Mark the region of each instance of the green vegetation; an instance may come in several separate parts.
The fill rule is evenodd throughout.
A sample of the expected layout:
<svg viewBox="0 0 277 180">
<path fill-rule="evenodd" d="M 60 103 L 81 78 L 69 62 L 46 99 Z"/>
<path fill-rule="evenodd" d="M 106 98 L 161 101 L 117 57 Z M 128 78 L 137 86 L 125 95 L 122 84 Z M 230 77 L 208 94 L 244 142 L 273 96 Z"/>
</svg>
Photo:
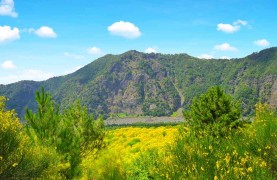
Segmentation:
<svg viewBox="0 0 277 180">
<path fill-rule="evenodd" d="M 148 116 L 164 116 L 169 115 L 171 111 L 170 112 L 170 108 L 169 105 L 165 102 L 161 102 L 158 100 L 153 99 L 149 99 L 144 102 L 143 107 L 142 109 L 145 115 Z"/>
<path fill-rule="evenodd" d="M 119 113 L 115 114 L 110 114 L 109 118 L 116 118 L 114 119 L 119 118 L 134 117 L 138 117 L 140 115 L 133 114 Z"/>
<path fill-rule="evenodd" d="M 52 175 L 48 174 L 50 178 L 53 174 L 55 176 L 57 172 L 54 167 L 58 164 L 58 156 L 56 152 L 52 149 L 39 145 L 33 146 L 29 138 L 25 132 L 22 125 L 20 123 L 14 110 L 6 110 L 5 106 L 6 98 L 0 96 L 0 179 L 12 179 L 17 178 L 30 179 L 35 178 L 42 177 L 51 172 Z"/>
<path fill-rule="evenodd" d="M 104 139 L 105 135 L 103 119 L 94 120 L 93 115 L 88 115 L 88 110 L 77 102 L 61 113 L 55 102 L 51 99 L 51 95 L 42 88 L 41 91 L 36 93 L 36 100 L 38 104 L 37 114 L 27 108 L 25 117 L 26 121 L 24 128 L 19 122 L 14 111 L 7 111 L 4 109 L 5 105 L 5 99 L 1 97 L 0 101 L 1 129 L 0 144 L 1 148 L 0 157 L 0 177 L 7 178 L 15 177 L 36 178 L 42 177 L 47 178 L 64 178 L 71 179 L 81 177 L 83 172 L 81 167 L 82 159 L 88 156 L 96 157 L 98 151 L 105 147 Z"/>
<path fill-rule="evenodd" d="M 241 107 L 240 103 L 235 101 L 230 95 L 224 93 L 219 86 L 209 88 L 207 92 L 194 99 L 189 111 L 187 111 L 183 114 L 186 120 L 185 123 L 192 129 L 198 133 L 199 131 L 214 135 L 215 136 L 224 136 L 228 135 L 230 131 L 234 129 L 238 129 L 244 122 L 241 118 Z"/>
<path fill-rule="evenodd" d="M 110 128 L 107 133 L 104 129 L 103 118 L 94 120 L 94 116 L 89 114 L 87 109 L 77 101 L 61 112 L 59 107 L 47 92 L 43 88 L 36 93 L 37 111 L 27 109 L 25 115 L 26 123 L 21 125 L 14 110 L 5 109 L 6 98 L 0 96 L 0 179 L 36 179 L 40 178 L 51 179 L 147 179 L 261 179 L 276 179 L 277 175 L 277 148 L 277 113 L 267 105 L 259 103 L 256 106 L 256 114 L 253 122 L 246 123 L 240 119 L 241 115 L 240 104 L 219 87 L 210 87 L 207 92 L 194 99 L 190 109 L 184 114 L 189 120 L 183 124 L 175 126 L 162 126 Z"/>
<path fill-rule="evenodd" d="M 233 126 L 233 122 L 237 122 L 240 115 L 238 104 L 228 95 L 224 94 L 222 90 L 218 87 L 212 87 L 204 94 L 194 101 L 188 114 L 193 122 L 185 123 L 185 126 L 181 127 L 175 143 L 168 146 L 166 151 L 162 153 L 155 149 L 144 152 L 136 159 L 127 174 L 128 179 L 137 179 L 138 177 L 142 179 L 237 179 L 276 179 L 277 175 L 276 163 L 277 149 L 277 114 L 268 105 L 256 104 L 256 115 L 252 124 L 240 122 L 240 126 Z M 223 130 L 218 137 L 218 124 L 222 129 L 230 131 L 223 134 Z M 218 118 L 209 115 L 215 110 Z M 214 109 L 212 104 L 219 102 L 218 106 Z M 216 132 L 210 132 L 211 129 Z M 196 117 L 200 119 L 192 119 Z M 203 109 L 196 109 L 199 107 Z"/>
<path fill-rule="evenodd" d="M 236 100 L 240 100 L 242 104 L 243 116 L 254 114 L 254 106 L 257 102 L 268 103 L 272 105 L 276 108 L 277 54 L 277 47 L 264 50 L 258 53 L 255 53 L 244 58 L 228 60 L 210 60 L 198 59 L 185 54 L 166 55 L 158 54 L 146 54 L 135 51 L 129 51 L 120 55 L 107 55 L 93 62 L 74 73 L 65 76 L 52 78 L 43 82 L 24 81 L 4 86 L 0 84 L 0 94 L 10 99 L 7 103 L 8 109 L 15 109 L 22 121 L 27 107 L 32 110 L 36 110 L 37 106 L 35 102 L 35 91 L 42 86 L 53 95 L 53 99 L 59 104 L 61 110 L 66 109 L 78 99 L 82 105 L 86 106 L 90 112 L 97 116 L 103 113 L 104 119 L 113 114 L 131 114 L 161 116 L 169 115 L 181 108 L 187 109 L 192 103 L 193 98 L 197 97 L 206 91 L 209 87 L 219 85 L 228 93 L 233 95 Z M 165 107 L 166 111 L 162 111 Z"/>
</svg>

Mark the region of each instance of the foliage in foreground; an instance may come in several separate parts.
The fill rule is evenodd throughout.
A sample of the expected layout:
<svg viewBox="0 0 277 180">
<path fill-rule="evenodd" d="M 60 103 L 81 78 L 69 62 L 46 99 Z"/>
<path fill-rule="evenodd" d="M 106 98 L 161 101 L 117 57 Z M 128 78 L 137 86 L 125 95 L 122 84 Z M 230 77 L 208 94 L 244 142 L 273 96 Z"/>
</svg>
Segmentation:
<svg viewBox="0 0 277 180">
<path fill-rule="evenodd" d="M 217 87 L 211 89 L 194 102 L 192 110 L 188 113 L 191 117 L 190 121 L 180 128 L 175 140 L 168 140 L 169 143 L 166 148 L 161 149 L 153 148 L 138 151 L 139 155 L 135 158 L 126 160 L 122 166 L 113 166 L 125 175 L 120 177 L 123 179 L 220 179 L 276 179 L 277 175 L 276 169 L 277 145 L 276 137 L 277 133 L 277 114 L 266 105 L 256 104 L 256 115 L 253 123 L 246 123 L 239 119 L 240 115 L 239 106 L 230 96 L 226 95 Z M 118 137 L 116 141 L 120 144 L 126 141 L 126 129 L 117 129 L 123 138 Z M 138 136 L 132 140 L 128 140 L 130 145 L 144 143 Z M 132 158 L 134 149 L 127 156 Z M 120 151 L 120 149 L 113 148 L 114 152 Z M 125 154 L 120 158 L 126 158 Z M 118 144 L 113 147 L 120 147 Z"/>
<path fill-rule="evenodd" d="M 55 102 L 51 99 L 51 95 L 45 92 L 43 87 L 41 91 L 36 93 L 36 98 L 38 105 L 38 111 L 35 113 L 27 109 L 25 117 L 26 121 L 25 126 L 21 125 L 14 111 L 5 110 L 5 97 L 0 98 L 0 160 L 0 178 L 39 178 L 43 177 L 49 179 L 65 178 L 69 179 L 82 177 L 82 169 L 81 164 L 83 159 L 89 155 L 95 158 L 99 150 L 104 147 L 103 139 L 105 135 L 104 128 L 104 124 L 101 118 L 95 121 L 93 115 L 88 115 L 88 110 L 77 102 L 61 113 Z"/>
<path fill-rule="evenodd" d="M 218 179 L 276 179 L 277 175 L 276 169 L 277 145 L 277 114 L 272 111 L 266 105 L 256 104 L 256 115 L 253 123 L 245 125 L 231 132 L 225 136 L 220 136 L 216 137 L 211 134 L 205 134 L 201 132 L 203 136 L 197 136 L 187 126 L 164 127 L 163 131 L 158 130 L 162 127 L 154 128 L 148 128 L 147 133 L 149 136 L 140 134 L 145 128 L 131 128 L 133 127 L 115 129 L 110 131 L 110 135 L 107 136 L 110 141 L 109 153 L 105 153 L 105 156 L 100 156 L 97 161 L 103 163 L 95 163 L 93 168 L 100 171 L 99 176 L 95 173 L 96 177 L 115 177 L 109 173 L 120 175 L 120 179 Z M 110 162 L 108 168 L 104 162 Z M 170 136 L 168 132 L 174 132 Z M 154 146 L 158 144 L 162 144 L 162 146 Z M 141 138 L 143 135 L 147 139 Z M 160 136 L 155 135 L 160 133 Z M 151 139 L 150 144 L 148 139 Z M 148 147 L 146 149 L 141 147 Z M 179 128 L 179 134 L 177 130 Z M 165 134 L 164 138 L 162 134 Z"/>
<path fill-rule="evenodd" d="M 59 112 L 59 108 L 51 98 L 51 95 L 45 92 L 43 87 L 41 91 L 36 93 L 36 100 L 38 104 L 38 109 L 37 113 L 33 113 L 31 110 L 27 109 L 25 117 L 27 124 L 27 130 L 28 134 L 33 140 L 35 144 L 45 145 L 55 149 L 61 158 L 61 163 L 64 167 L 61 171 L 62 175 L 70 179 L 76 177 L 80 177 L 82 174 L 82 170 L 80 166 L 82 160 L 89 152 L 94 154 L 103 147 L 104 129 L 104 124 L 101 118 L 95 121 L 93 115 L 88 115 L 88 110 L 77 102 L 64 111 L 63 113 Z"/>
<path fill-rule="evenodd" d="M 42 146 L 32 146 L 31 142 L 29 138 L 23 130 L 23 126 L 21 125 L 14 110 L 6 110 L 5 107 L 6 98 L 1 96 L 0 99 L 0 179 L 21 178 L 26 178 L 28 179 L 41 177 L 51 173 L 54 176 L 56 171 L 54 167 L 58 163 L 57 159 L 58 159 L 57 153 L 53 150 Z"/>
<path fill-rule="evenodd" d="M 184 112 L 185 121 L 186 125 L 190 127 L 193 132 L 197 133 L 196 135 L 204 136 L 201 132 L 211 134 L 215 136 L 225 136 L 234 129 L 236 129 L 241 126 L 245 123 L 241 118 L 242 115 L 241 110 L 241 104 L 233 99 L 230 94 L 225 94 L 223 90 L 217 86 L 209 88 L 207 92 L 194 99 L 189 111 Z"/>
<path fill-rule="evenodd" d="M 82 178 L 87 179 L 202 179 L 277 179 L 277 114 L 266 105 L 256 104 L 256 115 L 252 123 L 239 125 L 235 128 L 229 128 L 226 134 L 215 134 L 209 130 L 194 127 L 193 123 L 180 126 L 152 127 L 133 127 L 117 128 L 110 130 L 106 136 L 103 130 L 103 124 L 102 120 L 94 121 L 92 116 L 88 115 L 87 110 L 78 103 L 74 104 L 64 112 L 59 112 L 58 107 L 44 91 L 37 93 L 37 100 L 39 104 L 37 113 L 27 111 L 26 118 L 28 122 L 25 127 L 20 124 L 14 111 L 5 110 L 5 98 L 0 98 L 0 179 L 24 177 L 31 178 L 64 179 Z M 46 124 L 55 119 L 53 124 Z M 102 148 L 105 143 L 107 148 Z M 50 126 L 54 129 L 46 128 Z"/>
</svg>

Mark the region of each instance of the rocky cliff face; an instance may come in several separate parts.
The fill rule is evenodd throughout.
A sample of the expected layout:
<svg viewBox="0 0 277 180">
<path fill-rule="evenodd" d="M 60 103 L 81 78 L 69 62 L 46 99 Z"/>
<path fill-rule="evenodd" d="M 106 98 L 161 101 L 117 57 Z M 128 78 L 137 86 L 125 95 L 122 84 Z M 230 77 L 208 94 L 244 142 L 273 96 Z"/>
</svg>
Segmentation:
<svg viewBox="0 0 277 180">
<path fill-rule="evenodd" d="M 109 68 L 107 72 L 100 76 L 93 84 L 96 94 L 100 94 L 104 97 L 103 101 L 108 105 L 108 111 L 113 114 L 120 113 L 134 114 L 159 115 L 168 115 L 181 107 L 180 97 L 174 86 L 172 80 L 168 77 L 168 73 L 158 61 L 150 56 L 143 57 L 141 53 L 134 51 L 121 55 L 121 61 L 115 63 Z"/>
<path fill-rule="evenodd" d="M 269 104 L 276 108 L 277 106 L 277 48 L 270 48 L 241 59 L 225 60 L 208 60 L 198 59 L 185 54 L 168 55 L 156 54 L 146 54 L 135 51 L 130 51 L 120 55 L 107 55 L 95 61 L 74 73 L 66 76 L 53 78 L 43 82 L 34 82 L 24 81 L 5 86 L 0 85 L 0 95 L 6 95 L 10 100 L 8 103 L 9 108 L 15 108 L 22 118 L 25 107 L 35 108 L 34 96 L 37 89 L 43 85 L 53 96 L 56 101 L 61 104 L 61 109 L 66 108 L 78 98 L 90 111 L 96 114 L 102 114 L 106 115 L 119 113 L 151 115 L 158 116 L 169 115 L 181 108 L 185 108 L 191 103 L 193 98 L 204 92 L 211 86 L 216 85 L 220 85 L 229 93 L 242 102 L 245 115 L 253 112 L 254 105 L 259 101 Z"/>
</svg>

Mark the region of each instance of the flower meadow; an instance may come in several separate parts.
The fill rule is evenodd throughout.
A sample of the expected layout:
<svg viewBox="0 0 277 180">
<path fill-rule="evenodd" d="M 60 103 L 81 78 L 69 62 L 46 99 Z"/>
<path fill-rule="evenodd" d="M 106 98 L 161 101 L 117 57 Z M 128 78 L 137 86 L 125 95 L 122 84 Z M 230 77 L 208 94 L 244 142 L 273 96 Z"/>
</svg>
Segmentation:
<svg viewBox="0 0 277 180">
<path fill-rule="evenodd" d="M 94 177 L 97 179 L 276 179 L 277 157 L 277 115 L 266 105 L 256 104 L 256 114 L 252 123 L 247 124 L 224 137 L 219 137 L 211 136 L 202 132 L 203 136 L 197 138 L 190 129 L 182 124 L 175 126 L 145 127 L 129 127 L 117 128 L 109 130 L 106 137 L 107 147 L 99 157 L 90 161 L 84 161 L 83 165 L 87 170 L 87 174 L 84 178 Z"/>
<path fill-rule="evenodd" d="M 64 120 L 58 121 L 68 128 L 55 135 L 54 130 L 50 140 L 47 135 L 48 131 L 38 131 L 44 137 L 41 141 L 35 130 L 25 124 L 21 124 L 14 110 L 6 110 L 5 105 L 6 98 L 0 97 L 0 179 L 100 179 L 129 179 L 136 180 L 159 179 L 241 179 L 277 179 L 277 113 L 268 106 L 261 104 L 256 104 L 256 112 L 252 122 L 247 123 L 235 129 L 230 129 L 226 135 L 218 135 L 205 130 L 191 128 L 186 124 L 153 126 L 149 125 L 135 127 L 103 127 L 99 124 L 94 124 L 80 105 L 71 107 L 67 113 L 61 117 L 68 119 L 81 119 L 85 126 L 77 120 L 73 124 Z M 70 142 L 62 137 L 71 138 Z M 98 130 L 102 128 L 104 134 Z M 90 124 L 90 129 L 85 128 Z M 67 130 L 71 126 L 75 128 Z M 87 138 L 77 138 L 80 136 Z"/>
</svg>

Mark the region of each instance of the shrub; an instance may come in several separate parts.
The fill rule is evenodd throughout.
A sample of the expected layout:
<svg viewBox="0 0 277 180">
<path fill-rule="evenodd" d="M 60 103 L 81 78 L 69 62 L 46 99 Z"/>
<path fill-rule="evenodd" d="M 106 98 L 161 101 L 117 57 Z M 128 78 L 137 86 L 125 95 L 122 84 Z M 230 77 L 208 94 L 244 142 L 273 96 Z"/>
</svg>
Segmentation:
<svg viewBox="0 0 277 180">
<path fill-rule="evenodd" d="M 57 160 L 59 159 L 52 149 L 50 149 L 39 146 L 34 147 L 31 143 L 23 128 L 23 127 L 20 123 L 14 110 L 6 110 L 5 107 L 6 98 L 1 96 L 0 97 L 0 179 L 16 179 L 20 178 L 25 179 L 30 179 L 44 177 L 49 177 L 49 173 L 47 173 L 51 170 L 51 175 L 56 175 L 55 170 L 50 168 L 51 166 L 57 164 Z"/>
<path fill-rule="evenodd" d="M 189 111 L 184 112 L 185 122 L 190 128 L 194 129 L 195 133 L 201 133 L 199 134 L 206 133 L 211 134 L 215 136 L 225 136 L 230 130 L 235 129 L 242 125 L 243 121 L 241 119 L 241 107 L 240 103 L 235 101 L 230 95 L 224 93 L 224 92 L 219 86 L 209 88 L 207 92 L 194 99 Z"/>
<path fill-rule="evenodd" d="M 13 167 L 14 167 L 18 165 L 18 161 L 20 158 L 20 150 L 19 150 L 21 142 L 22 139 L 20 135 L 20 131 L 22 127 L 19 122 L 19 120 L 16 116 L 15 112 L 13 111 L 6 111 L 5 106 L 6 98 L 1 96 L 0 99 L 0 177 L 7 177 L 12 176 Z"/>
</svg>

